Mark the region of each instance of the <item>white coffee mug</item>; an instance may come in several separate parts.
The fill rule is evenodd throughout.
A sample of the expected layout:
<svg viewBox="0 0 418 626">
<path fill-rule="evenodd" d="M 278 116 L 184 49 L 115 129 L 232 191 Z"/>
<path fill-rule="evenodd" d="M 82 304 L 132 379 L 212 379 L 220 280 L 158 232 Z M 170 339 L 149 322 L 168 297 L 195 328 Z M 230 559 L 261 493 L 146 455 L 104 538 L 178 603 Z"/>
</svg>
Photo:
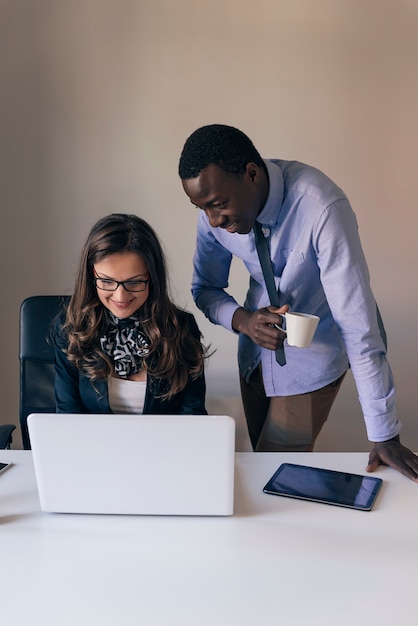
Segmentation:
<svg viewBox="0 0 418 626">
<path fill-rule="evenodd" d="M 303 348 L 307 348 L 311 343 L 318 325 L 320 319 L 318 316 L 304 313 L 294 312 L 288 312 L 280 315 L 285 320 L 286 328 L 276 327 L 286 334 L 287 338 L 287 345 Z"/>
</svg>

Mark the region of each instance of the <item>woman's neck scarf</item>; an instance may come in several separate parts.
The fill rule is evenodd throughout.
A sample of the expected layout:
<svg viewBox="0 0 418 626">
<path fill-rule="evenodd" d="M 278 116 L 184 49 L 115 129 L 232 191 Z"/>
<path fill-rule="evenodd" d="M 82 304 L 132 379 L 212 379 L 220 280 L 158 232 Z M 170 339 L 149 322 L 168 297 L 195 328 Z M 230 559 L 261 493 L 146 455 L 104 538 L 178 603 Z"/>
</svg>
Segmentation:
<svg viewBox="0 0 418 626">
<path fill-rule="evenodd" d="M 122 319 L 118 318 L 109 312 L 110 327 L 105 335 L 100 338 L 101 348 L 113 361 L 116 374 L 124 378 L 140 372 L 143 368 L 144 357 L 149 353 L 149 347 L 147 339 L 143 333 L 139 330 L 140 323 L 135 315 Z"/>
</svg>

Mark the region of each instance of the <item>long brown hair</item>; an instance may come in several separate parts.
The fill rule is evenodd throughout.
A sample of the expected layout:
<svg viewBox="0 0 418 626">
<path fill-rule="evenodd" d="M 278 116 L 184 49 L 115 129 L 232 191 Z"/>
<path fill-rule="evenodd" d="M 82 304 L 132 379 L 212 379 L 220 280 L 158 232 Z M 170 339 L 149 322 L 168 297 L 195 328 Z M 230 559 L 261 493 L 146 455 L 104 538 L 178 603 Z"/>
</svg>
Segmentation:
<svg viewBox="0 0 418 626">
<path fill-rule="evenodd" d="M 99 220 L 92 228 L 82 251 L 73 294 L 68 306 L 64 328 L 68 338 L 67 358 L 92 380 L 106 379 L 113 371 L 113 364 L 107 355 L 101 350 L 99 337 L 106 333 L 108 322 L 107 310 L 99 300 L 94 280 L 94 265 L 110 255 L 122 252 L 134 252 L 141 256 L 147 265 L 149 276 L 149 296 L 137 313 L 144 333 L 149 341 L 150 351 L 145 360 L 147 371 L 153 376 L 167 381 L 163 397 L 170 398 L 186 386 L 189 376 L 195 378 L 203 373 L 207 349 L 190 329 L 191 317 L 172 303 L 168 294 L 168 283 L 165 257 L 157 235 L 147 222 L 135 215 L 112 214 Z"/>
</svg>

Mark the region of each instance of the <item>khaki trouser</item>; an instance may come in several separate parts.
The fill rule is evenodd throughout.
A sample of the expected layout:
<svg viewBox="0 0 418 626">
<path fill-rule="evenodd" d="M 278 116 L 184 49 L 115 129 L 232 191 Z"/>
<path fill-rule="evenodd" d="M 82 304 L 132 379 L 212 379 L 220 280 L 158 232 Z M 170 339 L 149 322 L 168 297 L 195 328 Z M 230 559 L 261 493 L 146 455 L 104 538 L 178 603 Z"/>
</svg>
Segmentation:
<svg viewBox="0 0 418 626">
<path fill-rule="evenodd" d="M 312 451 L 316 440 L 326 420 L 343 381 L 345 372 L 339 379 L 316 391 L 298 395 L 268 398 L 265 394 L 260 364 L 252 374 L 248 383 L 241 377 L 240 379 L 242 399 L 250 438 L 254 451 Z"/>
</svg>

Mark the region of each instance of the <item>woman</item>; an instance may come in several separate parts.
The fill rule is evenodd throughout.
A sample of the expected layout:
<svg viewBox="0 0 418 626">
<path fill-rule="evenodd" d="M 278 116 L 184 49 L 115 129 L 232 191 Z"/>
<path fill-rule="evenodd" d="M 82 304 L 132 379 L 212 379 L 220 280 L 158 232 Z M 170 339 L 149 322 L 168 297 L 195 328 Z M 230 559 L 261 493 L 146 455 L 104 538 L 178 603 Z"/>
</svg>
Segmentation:
<svg viewBox="0 0 418 626">
<path fill-rule="evenodd" d="M 201 343 L 201 335 L 193 316 L 175 306 L 168 297 L 166 265 L 163 252 L 155 232 L 145 221 L 135 215 L 113 214 L 99 220 L 91 230 L 82 252 L 73 294 L 66 310 L 58 319 L 54 331 L 56 380 L 55 385 L 57 412 L 74 413 L 206 414 L 204 366 L 207 350 Z"/>
</svg>

